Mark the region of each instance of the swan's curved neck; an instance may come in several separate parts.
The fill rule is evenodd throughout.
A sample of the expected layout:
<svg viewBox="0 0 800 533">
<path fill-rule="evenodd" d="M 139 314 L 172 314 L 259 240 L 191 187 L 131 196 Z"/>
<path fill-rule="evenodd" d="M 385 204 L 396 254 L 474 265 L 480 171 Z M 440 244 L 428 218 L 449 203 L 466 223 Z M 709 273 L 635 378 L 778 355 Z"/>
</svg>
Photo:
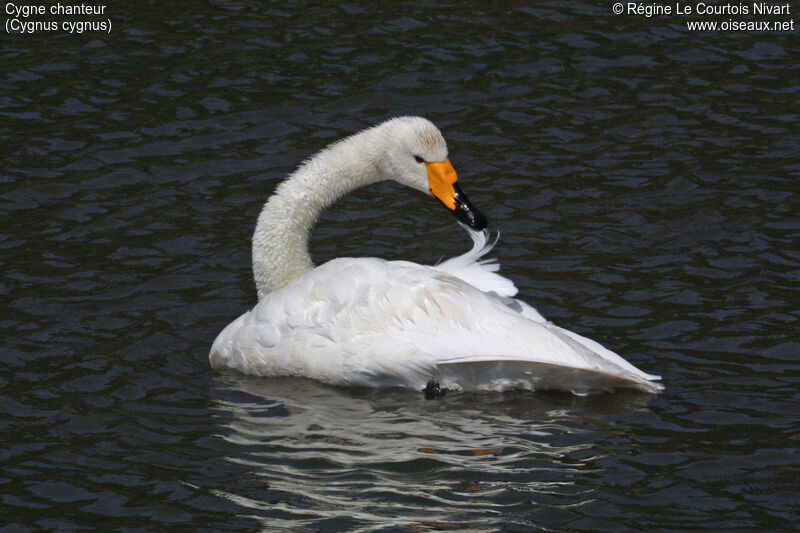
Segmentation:
<svg viewBox="0 0 800 533">
<path fill-rule="evenodd" d="M 308 236 L 321 211 L 338 199 L 358 187 L 384 179 L 378 168 L 376 157 L 382 151 L 374 149 L 375 130 L 368 130 L 333 145 L 306 162 L 278 186 L 274 195 L 265 203 L 258 219 L 252 242 L 253 269 L 259 299 L 314 268 L 308 250 Z"/>
</svg>

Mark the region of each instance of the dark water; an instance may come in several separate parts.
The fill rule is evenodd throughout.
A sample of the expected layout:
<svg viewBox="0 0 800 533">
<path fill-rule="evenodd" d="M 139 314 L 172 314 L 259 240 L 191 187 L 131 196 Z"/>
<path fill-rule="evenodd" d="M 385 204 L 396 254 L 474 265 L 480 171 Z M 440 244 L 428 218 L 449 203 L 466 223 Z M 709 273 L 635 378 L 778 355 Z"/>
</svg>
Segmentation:
<svg viewBox="0 0 800 533">
<path fill-rule="evenodd" d="M 115 3 L 107 7 L 112 33 L 9 35 L 0 36 L 0 255 L 2 259 L 0 345 L 0 525 L 4 531 L 108 529 L 150 530 L 423 531 L 789 530 L 797 526 L 800 465 L 800 347 L 798 343 L 800 243 L 800 73 L 798 32 L 688 32 L 679 17 L 616 16 L 605 3 L 510 3 L 298 4 L 218 1 Z M 464 187 L 503 235 L 495 253 L 526 299 L 556 323 L 604 342 L 642 369 L 663 375 L 667 390 L 655 397 L 627 392 L 583 398 L 544 393 L 456 394 L 434 402 L 408 391 L 345 390 L 293 379 L 266 380 L 210 370 L 206 354 L 217 331 L 255 302 L 248 243 L 260 205 L 286 171 L 329 142 L 393 115 L 422 113 L 442 127 Z M 432 199 L 387 183 L 356 193 L 325 214 L 311 240 L 316 260 L 365 255 L 429 262 L 467 250 L 470 240 Z"/>
</svg>

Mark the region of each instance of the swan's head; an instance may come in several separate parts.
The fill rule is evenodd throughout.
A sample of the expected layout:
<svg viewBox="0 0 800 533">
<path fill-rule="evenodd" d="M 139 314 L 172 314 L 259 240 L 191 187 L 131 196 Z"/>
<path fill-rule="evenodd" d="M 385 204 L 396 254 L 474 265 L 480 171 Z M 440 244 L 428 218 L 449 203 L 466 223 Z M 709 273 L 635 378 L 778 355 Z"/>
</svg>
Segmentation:
<svg viewBox="0 0 800 533">
<path fill-rule="evenodd" d="M 385 176 L 402 184 L 432 195 L 440 201 L 457 219 L 473 229 L 481 230 L 487 227 L 486 217 L 472 205 L 466 195 L 459 187 L 456 173 L 448 158 L 448 151 L 446 143 L 440 131 L 429 121 L 420 117 L 400 117 L 391 120 L 378 127 L 382 130 L 382 155 L 379 159 L 379 165 Z"/>
</svg>

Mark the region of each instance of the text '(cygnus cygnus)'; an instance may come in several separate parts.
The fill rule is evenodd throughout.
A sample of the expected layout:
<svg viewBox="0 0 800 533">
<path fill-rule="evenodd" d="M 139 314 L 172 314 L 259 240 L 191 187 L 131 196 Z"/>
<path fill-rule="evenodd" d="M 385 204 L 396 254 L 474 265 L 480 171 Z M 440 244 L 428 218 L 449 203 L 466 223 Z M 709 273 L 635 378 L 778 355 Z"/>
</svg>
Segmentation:
<svg viewBox="0 0 800 533">
<path fill-rule="evenodd" d="M 424 387 L 433 380 L 443 388 L 469 390 L 518 388 L 567 390 L 578 394 L 624 387 L 654 392 L 662 389 L 655 376 L 643 372 L 600 344 L 547 322 L 534 308 L 512 297 L 518 292 L 513 283 L 498 274 L 498 263 L 481 258 L 492 249 L 485 232 L 486 220 L 461 191 L 442 134 L 432 123 L 420 117 L 402 117 L 387 121 L 331 145 L 305 162 L 280 185 L 261 211 L 252 242 L 253 266 L 259 301 L 256 306 L 226 327 L 211 346 L 210 361 L 213 368 L 225 367 L 260 376 L 301 376 L 339 385 Z M 434 266 L 372 258 L 337 258 L 315 268 L 307 251 L 308 235 L 321 210 L 355 188 L 389 179 L 434 196 L 468 228 L 475 244 L 472 251 Z"/>
</svg>

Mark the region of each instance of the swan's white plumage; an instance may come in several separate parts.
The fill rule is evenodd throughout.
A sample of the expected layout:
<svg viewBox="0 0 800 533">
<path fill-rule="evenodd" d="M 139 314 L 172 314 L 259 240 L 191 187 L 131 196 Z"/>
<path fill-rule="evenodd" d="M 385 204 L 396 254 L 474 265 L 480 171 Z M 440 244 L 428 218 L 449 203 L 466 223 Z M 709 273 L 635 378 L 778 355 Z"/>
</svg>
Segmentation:
<svg viewBox="0 0 800 533">
<path fill-rule="evenodd" d="M 482 259 L 487 255 L 498 241 L 488 242 L 488 232 L 472 231 L 462 224 L 472 238 L 474 245 L 470 251 L 462 255 L 447 260 L 435 266 L 436 269 L 450 274 L 485 292 L 492 292 L 499 296 L 512 297 L 516 295 L 518 291 L 512 281 L 498 274 L 500 267 L 499 263 L 494 259 Z"/>
<path fill-rule="evenodd" d="M 292 279 L 279 287 L 259 288 L 260 303 L 222 330 L 210 350 L 211 366 L 233 368 L 249 374 L 268 376 L 285 375 L 309 377 L 328 383 L 346 385 L 423 387 L 433 378 L 445 387 L 468 389 L 502 389 L 514 387 L 569 390 L 577 393 L 626 387 L 655 392 L 663 388 L 652 375 L 646 374 L 600 344 L 547 322 L 536 310 L 513 297 L 518 291 L 511 281 L 499 275 L 496 261 L 483 259 L 495 243 L 489 243 L 486 232 L 469 231 L 475 245 L 468 253 L 433 266 L 371 258 L 341 258 L 298 273 L 265 273 L 265 279 Z M 335 160 L 329 161 L 313 159 L 282 185 L 283 197 L 273 203 L 285 211 L 273 218 L 266 205 L 254 237 L 254 247 L 264 239 L 262 219 L 292 228 L 291 200 L 313 204 L 313 209 L 322 209 L 333 200 L 319 192 L 298 196 L 298 182 L 308 187 L 326 188 L 326 176 L 342 177 Z M 355 159 L 380 157 L 374 150 L 391 150 L 397 134 L 412 136 L 421 129 L 430 136 L 432 125 L 421 118 L 398 119 L 388 142 L 378 134 L 368 137 L 383 125 L 335 144 L 339 157 L 347 156 L 350 172 L 361 172 Z M 361 174 L 361 180 L 367 184 L 384 178 L 379 169 Z M 447 155 L 433 138 L 432 149 L 442 161 Z M 254 260 L 270 261 L 270 254 L 254 250 Z M 420 189 L 412 175 L 397 180 Z M 336 195 L 357 185 L 337 186 Z M 261 269 L 279 269 L 280 265 L 261 264 Z M 402 139 L 418 151 L 413 139 Z M 302 227 L 310 229 L 307 212 Z M 313 203 L 314 193 L 324 200 Z M 300 235 L 303 247 L 308 236 Z"/>
</svg>

